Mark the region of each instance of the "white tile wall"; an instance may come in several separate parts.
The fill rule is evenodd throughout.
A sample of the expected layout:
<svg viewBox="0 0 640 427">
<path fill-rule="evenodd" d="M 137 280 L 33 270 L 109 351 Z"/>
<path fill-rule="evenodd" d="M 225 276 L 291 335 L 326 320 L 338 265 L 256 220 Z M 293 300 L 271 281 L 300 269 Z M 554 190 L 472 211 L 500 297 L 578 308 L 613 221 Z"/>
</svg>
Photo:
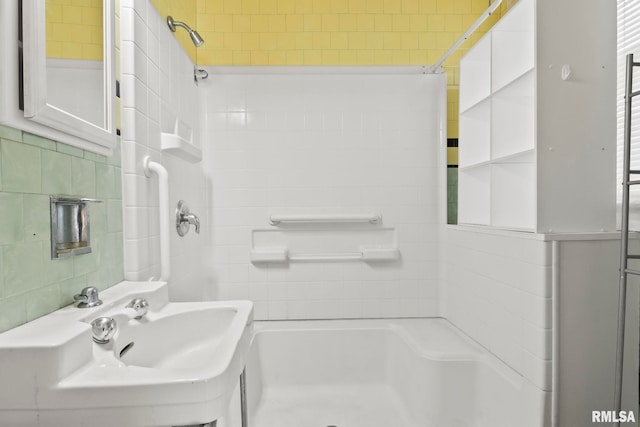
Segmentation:
<svg viewBox="0 0 640 427">
<path fill-rule="evenodd" d="M 271 319 L 438 316 L 437 258 L 437 159 L 444 116 L 444 76 L 400 75 L 347 74 L 307 73 L 286 74 L 286 70 L 259 74 L 232 74 L 210 69 L 210 77 L 202 87 L 206 87 L 206 143 L 203 148 L 208 179 L 211 183 L 211 236 L 213 245 L 209 261 L 213 267 L 215 298 L 249 298 L 254 300 L 256 319 Z M 270 213 L 358 213 L 371 211 L 381 212 L 385 227 L 393 228 L 402 257 L 401 263 L 369 264 L 357 262 L 290 263 L 286 265 L 253 265 L 249 259 L 252 230 L 270 229 L 267 219 Z M 350 229 L 337 227 L 348 234 Z"/>
<path fill-rule="evenodd" d="M 444 251 L 445 261 L 442 274 L 442 287 L 447 289 L 443 303 L 443 315 L 542 390 L 550 390 L 551 328 L 551 242 L 511 236 L 492 234 L 450 228 L 445 231 Z"/>
<path fill-rule="evenodd" d="M 123 185 L 125 256 L 125 277 L 129 280 L 145 280 L 151 277 L 159 277 L 159 254 L 158 189 L 157 178 L 145 178 L 142 168 L 142 159 L 147 155 L 167 168 L 170 178 L 170 206 L 175 206 L 180 199 L 185 200 L 193 212 L 200 216 L 203 229 L 207 230 L 207 184 L 201 165 L 194 166 L 160 151 L 160 130 L 172 132 L 178 119 L 194 131 L 196 143 L 199 143 L 201 114 L 198 104 L 199 91 L 193 80 L 193 64 L 153 6 L 146 1 L 121 0 L 121 73 Z M 207 271 L 203 264 L 202 254 L 208 245 L 205 234 L 195 235 L 193 230 L 183 239 L 172 233 L 171 242 L 172 246 L 170 292 L 173 299 L 202 299 L 206 293 Z"/>
<path fill-rule="evenodd" d="M 553 242 L 541 239 L 557 238 L 557 304 L 558 346 L 557 351 L 558 395 L 558 425 L 587 425 L 592 407 L 610 402 L 614 379 L 618 286 L 619 241 L 614 233 L 577 234 L 570 236 L 534 235 L 526 233 L 485 232 L 470 228 L 448 228 L 444 230 L 443 265 L 441 272 L 441 285 L 446 294 L 441 298 L 443 315 L 454 324 L 500 358 L 550 398 L 552 374 L 552 324 L 551 287 Z M 623 407 L 637 408 L 637 369 L 638 333 L 632 329 L 628 331 L 625 361 Z M 628 304 L 627 324 L 638 324 L 638 304 Z M 627 301 L 638 301 L 637 287 L 631 285 Z"/>
</svg>

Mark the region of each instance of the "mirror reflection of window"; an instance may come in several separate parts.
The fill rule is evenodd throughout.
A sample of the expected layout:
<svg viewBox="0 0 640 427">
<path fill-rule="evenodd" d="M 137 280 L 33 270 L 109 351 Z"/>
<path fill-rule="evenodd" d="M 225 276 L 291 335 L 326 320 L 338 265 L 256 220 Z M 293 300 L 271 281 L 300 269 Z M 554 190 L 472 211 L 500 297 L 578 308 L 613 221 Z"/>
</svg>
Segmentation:
<svg viewBox="0 0 640 427">
<path fill-rule="evenodd" d="M 104 101 L 103 8 L 102 0 L 46 0 L 46 42 L 47 64 L 47 104 L 68 112 L 84 120 L 102 127 L 105 123 Z"/>
</svg>

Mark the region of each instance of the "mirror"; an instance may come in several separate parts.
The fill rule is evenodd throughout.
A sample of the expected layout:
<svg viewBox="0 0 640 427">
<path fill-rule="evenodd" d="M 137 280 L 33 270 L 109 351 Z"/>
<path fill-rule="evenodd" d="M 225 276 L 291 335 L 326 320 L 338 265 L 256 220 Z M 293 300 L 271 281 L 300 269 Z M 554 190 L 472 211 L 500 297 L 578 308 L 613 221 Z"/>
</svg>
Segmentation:
<svg viewBox="0 0 640 427">
<path fill-rule="evenodd" d="M 75 0 L 71 2 L 63 0 L 23 0 L 24 96 L 24 115 L 29 119 L 82 138 L 109 149 L 115 146 L 116 140 L 114 118 L 115 94 L 114 27 L 114 0 Z"/>
</svg>

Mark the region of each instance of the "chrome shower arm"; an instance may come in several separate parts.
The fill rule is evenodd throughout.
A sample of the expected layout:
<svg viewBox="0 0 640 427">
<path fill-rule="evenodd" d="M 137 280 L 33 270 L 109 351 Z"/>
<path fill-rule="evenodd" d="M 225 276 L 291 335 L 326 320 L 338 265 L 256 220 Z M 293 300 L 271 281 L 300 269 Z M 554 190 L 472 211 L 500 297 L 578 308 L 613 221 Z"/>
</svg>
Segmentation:
<svg viewBox="0 0 640 427">
<path fill-rule="evenodd" d="M 185 29 L 188 33 L 192 41 L 196 47 L 200 47 L 204 43 L 204 39 L 198 34 L 198 32 L 192 29 L 186 24 L 183 22 L 175 21 L 172 16 L 167 16 L 167 24 L 169 28 L 172 32 L 176 32 L 176 27 L 181 27 Z"/>
<path fill-rule="evenodd" d="M 189 32 L 193 31 L 188 25 L 180 21 L 175 21 L 171 16 L 167 16 L 167 23 L 172 32 L 173 32 L 177 31 L 175 27 L 181 27 L 185 29 Z"/>
</svg>

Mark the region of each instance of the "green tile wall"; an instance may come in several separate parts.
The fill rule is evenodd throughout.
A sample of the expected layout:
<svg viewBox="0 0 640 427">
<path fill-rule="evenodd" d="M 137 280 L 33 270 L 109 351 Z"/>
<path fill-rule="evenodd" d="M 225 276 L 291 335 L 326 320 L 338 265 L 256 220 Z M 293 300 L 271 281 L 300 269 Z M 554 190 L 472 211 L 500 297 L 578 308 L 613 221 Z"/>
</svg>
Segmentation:
<svg viewBox="0 0 640 427">
<path fill-rule="evenodd" d="M 447 170 L 447 224 L 457 224 L 457 214 L 458 178 L 458 167 L 448 167 Z"/>
<path fill-rule="evenodd" d="M 74 295 L 82 288 L 89 285 L 105 289 L 123 280 L 122 208 L 120 156 L 118 149 L 112 157 L 101 156 L 54 141 L 0 125 L 0 227 L 0 332 L 4 331 L 51 312 L 71 303 Z M 66 259 L 50 260 L 50 219 L 49 194 L 97 198 L 104 202 L 90 205 L 92 253 Z"/>
</svg>

